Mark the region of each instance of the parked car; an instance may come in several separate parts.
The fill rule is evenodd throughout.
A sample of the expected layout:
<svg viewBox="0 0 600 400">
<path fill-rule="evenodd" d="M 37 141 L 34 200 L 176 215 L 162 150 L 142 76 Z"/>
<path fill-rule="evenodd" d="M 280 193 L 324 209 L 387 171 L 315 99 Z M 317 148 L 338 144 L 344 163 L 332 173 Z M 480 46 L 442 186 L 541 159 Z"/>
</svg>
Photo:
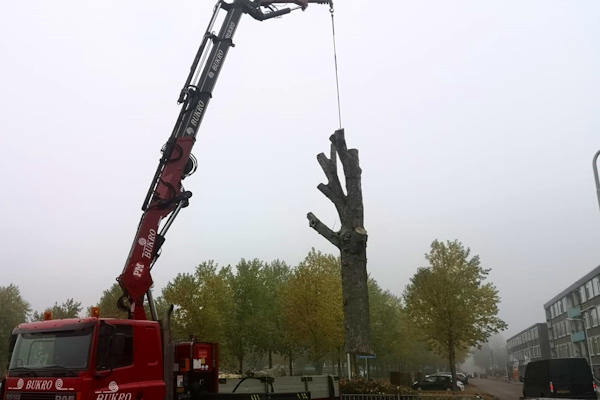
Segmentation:
<svg viewBox="0 0 600 400">
<path fill-rule="evenodd" d="M 452 380 L 450 375 L 444 374 L 435 374 L 427 376 L 425 379 L 413 383 L 412 388 L 415 390 L 452 390 Z M 457 381 L 457 386 L 459 390 L 464 391 L 465 388 L 461 381 Z"/>
<path fill-rule="evenodd" d="M 479 378 L 487 378 L 487 374 L 486 372 L 483 372 L 479 373 Z"/>
<path fill-rule="evenodd" d="M 456 375 L 458 380 L 464 384 L 465 385 L 469 384 L 468 383 L 469 376 L 466 374 L 457 372 Z M 443 373 L 439 373 L 439 375 L 450 375 L 451 377 L 451 373 L 449 372 L 441 372 Z M 437 373 L 436 375 L 438 375 Z"/>
<path fill-rule="evenodd" d="M 537 398 L 541 397 L 552 398 L 587 399 L 597 399 L 594 380 L 588 363 L 585 358 L 562 358 L 529 362 L 526 367 L 524 379 L 523 394 L 524 398 Z"/>
</svg>

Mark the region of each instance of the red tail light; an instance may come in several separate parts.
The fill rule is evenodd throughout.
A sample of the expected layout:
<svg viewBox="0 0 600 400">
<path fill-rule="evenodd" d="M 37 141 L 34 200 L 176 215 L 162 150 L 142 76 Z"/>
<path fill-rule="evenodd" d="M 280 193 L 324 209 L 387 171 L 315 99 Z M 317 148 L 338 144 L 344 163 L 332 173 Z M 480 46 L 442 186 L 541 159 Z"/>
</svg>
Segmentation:
<svg viewBox="0 0 600 400">
<path fill-rule="evenodd" d="M 550 392 L 553 393 L 554 393 L 554 387 L 553 382 L 550 382 Z"/>
<path fill-rule="evenodd" d="M 596 390 L 596 384 L 594 380 L 593 385 L 594 390 Z"/>
</svg>

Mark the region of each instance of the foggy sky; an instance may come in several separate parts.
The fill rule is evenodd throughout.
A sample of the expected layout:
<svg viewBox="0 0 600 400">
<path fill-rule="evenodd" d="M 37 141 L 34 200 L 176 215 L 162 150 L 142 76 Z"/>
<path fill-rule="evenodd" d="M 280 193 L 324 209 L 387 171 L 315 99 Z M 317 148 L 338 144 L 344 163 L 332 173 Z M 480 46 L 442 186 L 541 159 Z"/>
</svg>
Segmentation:
<svg viewBox="0 0 600 400">
<path fill-rule="evenodd" d="M 368 240 L 368 271 L 383 286 L 399 296 L 418 267 L 426 264 L 423 256 L 433 239 L 461 241 L 480 257 L 502 297 L 499 314 L 510 325 L 506 337 L 544 319 L 542 304 L 600 263 L 600 219 L 591 166 L 592 155 L 600 148 L 600 27 L 597 22 L 600 6 L 597 1 L 343 1 L 335 1 L 343 122 L 349 146 L 360 149 Z M 3 3 L 0 13 L 0 142 L 3 191 L 0 202 L 0 287 L 14 282 L 36 311 L 72 297 L 88 306 L 96 302 L 122 270 L 141 213 L 140 207 L 158 161 L 160 148 L 168 138 L 180 108 L 175 103 L 209 19 L 214 1 L 108 1 L 100 3 L 33 0 Z M 157 292 L 178 273 L 191 272 L 202 261 L 213 259 L 222 265 L 235 264 L 240 258 L 281 259 L 295 266 L 313 248 L 336 254 L 336 249 L 307 226 L 306 213 L 311 211 L 327 224 L 339 226 L 334 206 L 315 187 L 325 180 L 315 155 L 329 150 L 328 136 L 338 127 L 330 16 L 326 6 L 314 6 L 265 23 L 243 17 L 210 104 L 194 150 L 199 162 L 198 172 L 183 183 L 195 194 L 170 231 L 153 274 Z"/>
</svg>

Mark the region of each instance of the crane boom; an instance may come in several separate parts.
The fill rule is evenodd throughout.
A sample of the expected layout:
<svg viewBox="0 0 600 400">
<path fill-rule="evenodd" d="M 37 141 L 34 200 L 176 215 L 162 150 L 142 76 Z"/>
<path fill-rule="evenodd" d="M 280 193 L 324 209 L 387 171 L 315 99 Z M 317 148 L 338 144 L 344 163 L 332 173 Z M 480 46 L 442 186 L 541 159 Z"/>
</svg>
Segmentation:
<svg viewBox="0 0 600 400">
<path fill-rule="evenodd" d="M 213 16 L 191 67 L 190 72 L 178 100 L 182 107 L 171 135 L 162 150 L 161 158 L 142 207 L 143 213 L 125 265 L 121 274 L 117 279 L 124 293 L 119 302 L 119 308 L 128 312 L 130 318 L 143 320 L 147 318 L 143 307 L 145 295 L 147 295 L 153 320 L 157 320 L 150 289 L 153 283 L 150 271 L 160 254 L 160 250 L 165 240 L 165 235 L 181 209 L 187 206 L 192 193 L 183 189 L 182 180 L 194 172 L 196 164 L 191 152 L 217 80 L 221 71 L 229 50 L 233 45 L 232 41 L 242 15 L 245 13 L 260 21 L 280 16 L 292 12 L 291 8 L 275 9 L 273 4 L 291 2 L 279 0 L 234 0 L 231 4 L 220 0 L 215 7 Z M 218 34 L 214 36 L 212 29 L 222 8 L 227 12 Z M 330 1 L 304 0 L 290 1 L 304 10 L 310 3 L 330 4 Z M 210 41 L 213 47 L 208 50 Z"/>
</svg>

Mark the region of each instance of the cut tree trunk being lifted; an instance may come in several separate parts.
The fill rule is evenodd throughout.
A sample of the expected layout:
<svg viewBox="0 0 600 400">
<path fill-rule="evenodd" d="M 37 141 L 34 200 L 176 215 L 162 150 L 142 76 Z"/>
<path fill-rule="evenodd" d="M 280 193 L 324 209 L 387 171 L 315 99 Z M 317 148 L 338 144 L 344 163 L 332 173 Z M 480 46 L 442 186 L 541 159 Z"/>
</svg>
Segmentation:
<svg viewBox="0 0 600 400">
<path fill-rule="evenodd" d="M 316 157 L 328 180 L 328 184 L 319 184 L 318 189 L 333 202 L 338 212 L 341 223 L 341 229 L 335 232 L 325 225 L 313 213 L 308 213 L 309 226 L 341 250 L 342 278 L 345 323 L 346 353 L 361 355 L 372 355 L 367 283 L 368 277 L 366 267 L 367 260 L 366 256 L 367 232 L 364 228 L 364 211 L 361 184 L 361 171 L 357 149 L 347 149 L 344 130 L 340 128 L 330 137 L 331 145 L 330 159 L 322 153 Z M 337 174 L 337 160 L 336 151 L 342 164 L 346 181 L 346 194 L 344 193 Z"/>
</svg>

